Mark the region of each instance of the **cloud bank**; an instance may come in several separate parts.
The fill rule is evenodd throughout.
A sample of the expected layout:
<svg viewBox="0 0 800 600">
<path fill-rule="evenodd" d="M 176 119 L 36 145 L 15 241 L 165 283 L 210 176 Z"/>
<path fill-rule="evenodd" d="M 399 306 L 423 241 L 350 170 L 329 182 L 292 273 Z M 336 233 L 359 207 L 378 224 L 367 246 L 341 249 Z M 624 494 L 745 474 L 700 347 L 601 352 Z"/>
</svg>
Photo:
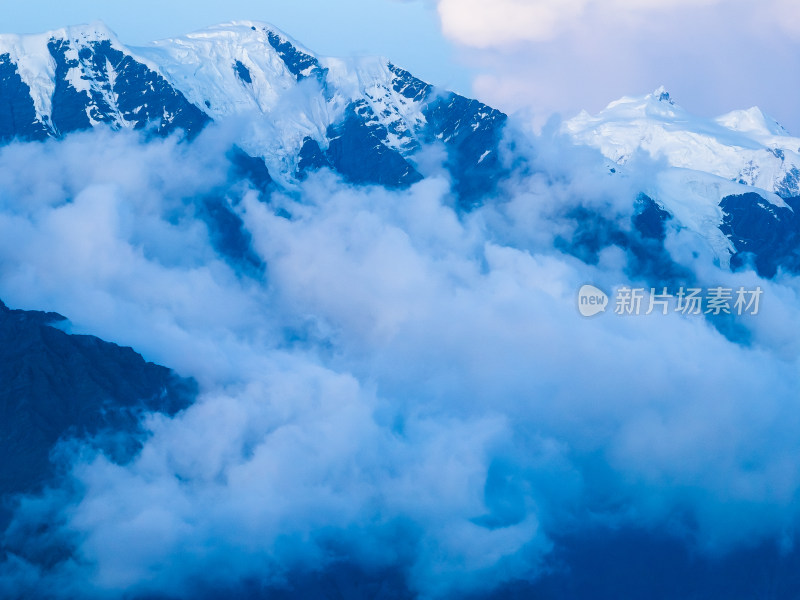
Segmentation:
<svg viewBox="0 0 800 600">
<path fill-rule="evenodd" d="M 595 0 L 503 0 L 488 3 L 484 0 L 439 0 L 438 11 L 446 35 L 462 44 L 482 48 L 513 45 L 519 42 L 532 41 L 546 41 L 576 26 L 598 12 L 610 13 L 619 19 L 643 17 L 648 13 L 661 13 L 680 8 L 719 4 L 721 0 L 703 0 L 699 2 L 686 0 L 614 0 L 602 2 Z"/>
<path fill-rule="evenodd" d="M 797 4 L 783 0 L 754 3 L 743 0 L 705 0 L 699 3 L 680 0 L 614 0 L 603 2 L 592 0 L 504 0 L 499 2 L 480 0 L 441 0 L 436 3 L 443 33 L 464 50 L 463 60 L 475 69 L 474 92 L 483 100 L 508 111 L 529 110 L 540 127 L 553 112 L 569 117 L 584 108 L 594 113 L 622 95 L 643 95 L 663 84 L 689 111 L 709 118 L 733 110 L 758 105 L 796 134 L 800 129 L 800 119 L 786 86 L 796 92 L 786 75 L 798 72 L 799 17 Z"/>
<path fill-rule="evenodd" d="M 149 417 L 150 436 L 138 458 L 123 466 L 91 451 L 76 454 L 71 477 L 41 497 L 23 499 L 3 540 L 9 552 L 0 565 L 0 589 L 7 597 L 25 593 L 41 598 L 204 597 L 242 588 L 257 597 L 339 564 L 356 564 L 365 574 L 396 570 L 412 595 L 440 599 L 490 591 L 505 582 L 534 579 L 555 566 L 548 561 L 560 532 L 629 525 L 674 534 L 701 553 L 720 555 L 755 541 L 793 542 L 798 522 L 798 398 L 797 280 L 760 281 L 749 271 L 733 275 L 716 269 L 701 241 L 671 229 L 666 248 L 701 281 L 765 288 L 764 313 L 746 323 L 751 343 L 734 343 L 704 318 L 581 318 L 574 295 L 586 281 L 608 290 L 631 281 L 630 256 L 616 245 L 602 249 L 593 265 L 555 248 L 586 224 L 569 216 L 576 207 L 597 211 L 625 228 L 639 188 L 639 176 L 609 178 L 598 155 L 547 139 L 534 141 L 527 164 L 505 183 L 499 199 L 469 214 L 456 213 L 447 180 L 431 177 L 404 191 L 349 187 L 327 172 L 311 177 L 297 193 L 275 193 L 268 199 L 229 177 L 224 133 L 212 128 L 191 145 L 170 140 L 143 143 L 135 134 L 89 133 L 58 142 L 12 146 L 0 152 L 0 297 L 11 306 L 55 310 L 70 316 L 73 329 L 126 345 L 199 381 L 202 391 L 195 405 L 174 418 Z M 195 201 L 210 195 L 221 196 L 242 221 L 266 270 L 243 272 L 216 250 Z"/>
</svg>

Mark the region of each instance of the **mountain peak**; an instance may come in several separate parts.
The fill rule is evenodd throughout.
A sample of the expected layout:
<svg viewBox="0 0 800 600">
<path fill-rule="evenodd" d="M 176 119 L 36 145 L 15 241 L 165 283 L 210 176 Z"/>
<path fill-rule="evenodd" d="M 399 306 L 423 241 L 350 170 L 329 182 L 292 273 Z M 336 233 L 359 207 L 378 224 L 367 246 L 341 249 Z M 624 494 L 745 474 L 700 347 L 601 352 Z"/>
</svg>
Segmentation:
<svg viewBox="0 0 800 600">
<path fill-rule="evenodd" d="M 610 160 L 623 165 L 640 150 L 656 160 L 662 160 L 672 167 L 701 174 L 691 176 L 698 180 L 708 175 L 719 178 L 713 186 L 747 186 L 786 198 L 800 195 L 800 139 L 791 137 L 786 130 L 756 107 L 731 112 L 715 119 L 695 116 L 676 105 L 665 88 L 661 87 L 643 97 L 626 97 L 611 103 L 607 108 L 594 116 L 584 112 L 563 124 L 564 131 L 579 143 L 597 148 Z"/>
<path fill-rule="evenodd" d="M 76 39 L 103 39 L 116 38 L 116 34 L 101 20 L 97 20 L 88 23 L 71 26 L 58 30 L 54 32 L 65 37 Z"/>
<path fill-rule="evenodd" d="M 683 108 L 676 104 L 669 92 L 662 86 L 651 93 L 643 96 L 625 96 L 608 104 L 606 108 L 593 117 L 587 114 L 581 118 L 588 118 L 595 121 L 618 120 L 630 121 L 640 119 L 651 119 L 672 120 L 684 112 Z"/>
<path fill-rule="evenodd" d="M 759 136 L 763 136 L 770 137 L 774 136 L 783 137 L 790 136 L 789 132 L 774 119 L 766 114 L 758 107 L 755 106 L 745 110 L 738 110 L 732 111 L 715 119 L 718 124 L 733 131 Z"/>
<path fill-rule="evenodd" d="M 58 29 L 45 32 L 37 37 L 45 37 L 51 39 L 81 42 L 99 41 L 108 40 L 114 42 L 118 41 L 116 34 L 102 21 L 98 20 L 87 23 L 69 26 Z"/>
<path fill-rule="evenodd" d="M 477 101 L 439 90 L 384 60 L 375 58 L 342 59 L 319 57 L 271 24 L 245 20 L 219 24 L 188 34 L 134 48 L 125 47 L 101 21 L 32 36 L 9 37 L 6 47 L 0 42 L 0 97 L 13 99 L 15 114 L 0 118 L 0 144 L 15 139 L 38 140 L 104 125 L 116 129 L 152 129 L 165 136 L 180 130 L 192 136 L 212 121 L 247 119 L 252 125 L 236 139 L 249 160 L 247 168 L 259 172 L 259 178 L 291 187 L 311 171 L 329 167 L 351 182 L 399 186 L 407 186 L 421 178 L 412 157 L 427 140 L 438 139 L 459 158 L 451 168 L 459 196 L 467 205 L 492 189 L 497 175 L 502 169 L 497 150 L 507 116 Z"/>
<path fill-rule="evenodd" d="M 650 96 L 650 97 L 660 102 L 665 102 L 671 105 L 675 105 L 675 103 L 672 99 L 670 94 L 663 85 L 658 87 Z"/>
<path fill-rule="evenodd" d="M 282 42 L 287 42 L 297 50 L 307 55 L 314 56 L 313 52 L 279 28 L 272 24 L 266 22 L 246 20 L 233 20 L 203 28 L 184 35 L 153 42 L 154 46 L 168 45 L 180 40 L 192 40 L 196 41 L 205 39 L 214 41 L 227 40 L 231 43 L 238 44 L 254 44 L 262 45 L 271 43 L 274 45 L 276 38 Z"/>
<path fill-rule="evenodd" d="M 234 20 L 207 26 L 184 35 L 191 38 L 229 34 L 230 33 L 247 37 L 271 32 L 285 35 L 282 31 L 270 23 L 257 21 L 243 20 Z"/>
<path fill-rule="evenodd" d="M 115 33 L 101 21 L 95 21 L 90 23 L 75 25 L 36 34 L 21 35 L 17 34 L 0 34 L 0 54 L 8 53 L 15 59 L 21 59 L 24 63 L 39 57 L 42 53 L 47 54 L 47 44 L 54 40 L 74 43 L 80 46 L 89 43 L 107 41 L 117 48 L 123 47 Z"/>
</svg>

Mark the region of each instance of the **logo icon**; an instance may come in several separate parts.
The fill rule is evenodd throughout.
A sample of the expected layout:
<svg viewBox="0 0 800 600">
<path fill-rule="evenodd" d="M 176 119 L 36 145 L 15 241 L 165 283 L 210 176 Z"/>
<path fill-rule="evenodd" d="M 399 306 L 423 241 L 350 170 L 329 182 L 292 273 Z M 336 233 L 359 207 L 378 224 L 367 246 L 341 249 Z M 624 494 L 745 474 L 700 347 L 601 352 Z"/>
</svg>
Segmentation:
<svg viewBox="0 0 800 600">
<path fill-rule="evenodd" d="M 588 284 L 581 287 L 578 294 L 578 307 L 582 316 L 586 317 L 590 317 L 606 311 L 609 303 L 609 298 L 606 293 L 594 286 Z"/>
</svg>

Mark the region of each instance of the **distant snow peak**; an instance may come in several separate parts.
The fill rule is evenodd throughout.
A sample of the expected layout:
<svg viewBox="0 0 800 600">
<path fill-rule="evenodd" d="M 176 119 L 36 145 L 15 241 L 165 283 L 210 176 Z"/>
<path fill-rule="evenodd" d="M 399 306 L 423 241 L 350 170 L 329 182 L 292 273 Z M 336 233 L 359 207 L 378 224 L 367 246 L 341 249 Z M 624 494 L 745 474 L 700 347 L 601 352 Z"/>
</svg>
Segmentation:
<svg viewBox="0 0 800 600">
<path fill-rule="evenodd" d="M 672 99 L 670 94 L 664 86 L 660 86 L 650 95 L 655 98 L 660 102 L 665 102 L 671 105 L 675 106 L 675 102 Z"/>
<path fill-rule="evenodd" d="M 756 107 L 732 112 L 715 119 L 698 118 L 678 106 L 662 86 L 644 97 L 625 97 L 609 104 L 607 108 L 594 116 L 584 112 L 564 123 L 563 130 L 577 143 L 596 148 L 612 161 L 623 164 L 636 152 L 643 152 L 658 160 L 664 160 L 671 167 L 702 172 L 731 182 L 757 188 L 786 198 L 800 195 L 797 174 L 800 170 L 800 139 L 790 136 L 786 130 Z"/>
<path fill-rule="evenodd" d="M 730 221 L 740 228 L 790 214 L 797 206 L 795 198 L 800 196 L 800 139 L 791 136 L 786 130 L 756 107 L 731 112 L 715 119 L 699 118 L 679 107 L 664 88 L 660 87 L 646 96 L 620 98 L 594 116 L 584 112 L 564 123 L 562 131 L 572 138 L 575 143 L 596 148 L 608 159 L 624 167 L 636 153 L 647 155 L 662 164 L 654 164 L 646 192 L 683 226 L 705 238 L 724 267 L 740 252 L 746 252 L 750 246 L 723 233 L 721 224 Z M 722 205 L 725 199 L 740 196 L 758 199 L 748 203 L 746 216 L 741 210 L 732 217 Z M 772 239 L 761 231 L 746 243 L 753 245 L 756 239 Z M 727 202 L 728 209 L 736 211 L 738 204 Z"/>
<path fill-rule="evenodd" d="M 721 116 L 715 119 L 717 123 L 731 130 L 744 133 L 748 133 L 765 137 L 775 136 L 784 137 L 790 137 L 789 132 L 774 119 L 765 114 L 759 107 L 752 107 L 745 110 L 736 110 Z"/>
</svg>

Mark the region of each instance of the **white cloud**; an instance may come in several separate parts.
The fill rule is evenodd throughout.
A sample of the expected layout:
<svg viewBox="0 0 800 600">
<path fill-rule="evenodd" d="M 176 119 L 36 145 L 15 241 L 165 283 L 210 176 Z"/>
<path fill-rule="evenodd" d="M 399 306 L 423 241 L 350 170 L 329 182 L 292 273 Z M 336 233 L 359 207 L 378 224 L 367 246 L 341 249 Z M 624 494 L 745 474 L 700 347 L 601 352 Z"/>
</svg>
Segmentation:
<svg viewBox="0 0 800 600">
<path fill-rule="evenodd" d="M 10 538 L 21 536 L 26 552 L 47 551 L 54 538 L 74 545 L 78 557 L 44 573 L 11 560 L 0 566 L 0 587 L 24 575 L 33 597 L 116 597 L 121 592 L 191 595 L 248 578 L 272 585 L 295 569 L 318 570 L 337 558 L 375 566 L 401 566 L 412 588 L 429 597 L 466 593 L 537 573 L 556 532 L 605 519 L 656 527 L 684 511 L 694 520 L 698 539 L 727 548 L 778 535 L 799 523 L 792 499 L 800 488 L 798 421 L 797 281 L 761 282 L 771 306 L 753 326 L 754 348 L 731 344 L 702 318 L 581 319 L 573 295 L 588 280 L 608 289 L 625 281 L 621 249 L 605 255 L 596 267 L 555 251 L 554 240 L 581 225 L 562 213 L 575 205 L 600 207 L 610 219 L 628 217 L 637 182 L 610 180 L 596 154 L 560 148 L 556 139 L 537 144 L 534 173 L 512 181 L 505 202 L 461 216 L 448 207 L 448 186 L 434 178 L 403 192 L 348 187 L 326 173 L 312 178 L 302 187 L 302 202 L 274 196 L 294 217 L 287 220 L 240 188 L 229 187 L 208 139 L 185 145 L 156 141 L 141 146 L 135 136 L 92 134 L 0 152 L 0 297 L 12 306 L 57 310 L 71 317 L 77 329 L 134 346 L 147 356 L 201 380 L 198 403 L 174 419 L 154 417 L 147 424 L 153 434 L 136 460 L 122 467 L 90 453 L 76 460 L 73 481 L 81 492 L 57 491 L 23 505 Z M 240 275 L 213 250 L 186 197 L 222 188 L 233 197 L 268 271 L 264 279 Z M 754 284 L 753 274 L 734 275 L 689 262 L 709 281 Z"/>
<path fill-rule="evenodd" d="M 521 42 L 533 42 L 549 40 L 600 13 L 622 20 L 631 16 L 642 16 L 649 12 L 654 13 L 719 3 L 719 0 L 493 0 L 439 0 L 438 9 L 444 32 L 447 36 L 461 44 L 481 48 L 512 45 Z"/>
<path fill-rule="evenodd" d="M 512 44 L 520 41 L 548 39 L 556 35 L 567 22 L 583 14 L 587 0 L 537 1 L 513 0 L 502 0 L 491 2 L 483 0 L 441 0 L 438 7 L 445 35 L 468 46 L 485 47 L 500 44 Z"/>
</svg>

